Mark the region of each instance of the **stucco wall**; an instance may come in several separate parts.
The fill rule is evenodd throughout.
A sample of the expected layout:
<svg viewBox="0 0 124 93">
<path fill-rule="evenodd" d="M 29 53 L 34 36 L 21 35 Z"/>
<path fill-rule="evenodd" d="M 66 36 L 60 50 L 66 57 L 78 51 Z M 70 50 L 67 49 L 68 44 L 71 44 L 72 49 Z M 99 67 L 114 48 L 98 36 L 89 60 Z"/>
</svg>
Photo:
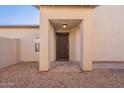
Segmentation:
<svg viewBox="0 0 124 93">
<path fill-rule="evenodd" d="M 124 6 L 120 6 L 122 5 L 118 6 L 100 6 L 93 10 L 93 37 L 94 35 L 93 42 L 93 60 L 96 61 L 124 61 Z"/>
<path fill-rule="evenodd" d="M 20 53 L 19 49 L 20 47 L 19 46 L 20 42 L 19 39 L 10 38 L 0 37 L 0 69 L 8 66 L 11 65 L 15 64 L 19 62 L 19 51 Z"/>
<path fill-rule="evenodd" d="M 123 57 L 124 49 L 124 37 L 123 39 L 124 32 L 124 28 L 123 23 L 124 25 L 124 19 L 123 14 L 124 16 L 123 9 L 124 11 L 124 6 L 99 6 L 92 11 L 92 15 L 93 35 L 92 33 L 93 38 L 92 42 L 93 46 L 92 48 L 93 52 L 93 61 L 124 61 L 124 55 Z M 76 31 L 74 36 L 72 36 L 74 34 L 74 32 L 70 34 L 73 38 L 73 42 L 70 41 L 72 46 L 71 48 L 70 48 L 72 52 L 69 54 L 71 54 L 70 59 L 71 57 L 71 60 L 79 61 L 80 59 L 80 32 L 79 30 L 81 29 L 74 30 Z M 76 46 L 74 44 L 75 42 Z M 75 40 L 74 38 L 76 38 Z M 75 49 L 76 47 L 76 51 Z"/>
<path fill-rule="evenodd" d="M 70 30 L 70 36 L 69 34 L 70 40 L 70 60 L 75 61 L 80 61 L 80 49 L 81 51 L 80 47 L 81 49 L 80 45 L 81 41 L 80 40 L 80 25 L 77 25 L 77 26 Z"/>
<path fill-rule="evenodd" d="M 81 29 L 80 30 L 80 25 L 78 25 L 75 30 L 76 30 L 76 61 L 80 61 L 80 56 L 81 46 L 81 42 L 80 37 L 81 37 L 80 33 Z"/>
<path fill-rule="evenodd" d="M 50 60 L 49 53 L 50 55 L 49 46 L 49 39 L 48 41 L 49 35 L 49 20 L 52 19 L 80 19 L 84 21 L 82 21 L 83 23 L 83 28 L 81 32 L 84 34 L 82 34 L 83 36 L 83 40 L 81 42 L 83 46 L 80 48 L 83 48 L 83 51 L 79 51 L 83 53 L 83 55 L 81 55 L 81 59 L 82 59 L 81 63 L 83 63 L 79 66 L 81 66 L 81 69 L 82 67 L 84 71 L 91 71 L 92 67 L 92 47 L 91 49 L 92 45 L 92 33 L 91 16 L 92 8 L 87 8 L 71 7 L 54 7 L 44 6 L 40 6 L 40 32 L 39 30 L 40 34 L 40 37 L 42 37 L 42 39 L 40 39 L 40 50 L 41 48 L 40 53 L 41 51 L 40 56 L 40 63 L 39 67 L 41 71 L 48 71 L 50 67 L 49 63 L 50 61 Z M 47 42 L 45 43 L 43 45 L 43 42 Z"/>
<path fill-rule="evenodd" d="M 50 45 L 50 49 L 49 47 L 50 51 L 50 61 L 52 62 L 56 61 L 56 37 L 54 28 L 52 24 L 50 22 L 50 29 L 49 27 L 50 32 L 49 30 L 50 34 L 50 40 L 49 38 Z"/>
<path fill-rule="evenodd" d="M 72 28 L 69 32 L 69 57 L 71 58 L 68 58 L 72 61 L 76 61 L 76 32 L 75 27 L 73 30 Z"/>
<path fill-rule="evenodd" d="M 35 33 L 38 33 L 38 28 L 22 28 L 24 27 L 20 28 L 22 27 L 18 28 L 20 27 L 8 28 L 4 27 L 6 28 L 0 28 L 0 36 L 4 37 L 15 38 L 19 38 L 20 40 L 20 61 L 25 61 L 23 62 L 27 61 L 25 62 L 32 61 L 38 61 L 39 59 L 39 54 L 35 52 L 35 47 L 34 43 L 35 39 L 34 41 L 35 37 Z"/>
<path fill-rule="evenodd" d="M 92 13 L 92 18 L 93 32 L 92 37 L 93 35 L 93 48 L 92 46 L 93 52 L 93 61 L 124 61 L 124 55 L 123 57 L 124 49 L 124 35 L 124 28 L 123 23 L 124 25 L 124 19 L 123 15 L 124 6 L 99 6 L 93 10 Z M 7 37 L 18 38 L 21 40 L 20 43 L 20 61 L 38 61 L 38 53 L 35 53 L 34 48 L 34 43 L 35 33 L 39 32 L 38 31 L 38 28 L 0 28 L 0 36 Z M 77 53 L 73 52 L 72 55 L 76 55 L 76 60 L 77 62 L 80 58 L 80 36 L 80 32 L 78 28 L 75 35 L 77 35 L 73 38 L 77 38 L 76 41 L 76 47 Z M 70 11 L 75 11 L 75 16 L 73 13 L 73 18 L 77 18 L 78 17 L 83 19 L 83 17 L 88 11 L 81 9 L 77 10 L 73 8 L 74 9 L 70 9 Z M 41 10 L 45 13 L 43 14 L 47 14 L 47 18 L 55 18 L 53 17 L 57 14 L 54 14 L 50 17 L 49 16 L 49 11 L 52 12 L 52 11 L 55 12 L 59 10 L 53 9 L 54 10 L 49 9 L 46 13 L 45 10 Z M 59 14 L 62 15 L 61 10 L 65 12 L 67 12 L 69 11 L 65 9 L 67 8 L 61 9 L 60 7 Z M 71 16 L 65 15 L 62 16 L 63 19 L 68 18 Z M 52 62 L 55 58 L 55 55 L 51 60 Z M 85 11 L 81 14 L 80 15 L 80 11 Z M 52 42 L 52 49 L 54 47 L 55 47 Z M 59 15 L 57 15 L 57 18 L 59 18 Z M 53 36 L 53 34 L 51 38 L 55 38 Z M 50 50 L 53 51 L 55 50 Z M 52 51 L 51 54 L 52 56 Z M 51 41 L 53 42 L 55 41 Z M 74 58 L 73 56 L 72 58 Z"/>
<path fill-rule="evenodd" d="M 93 34 L 92 33 L 93 37 L 92 43 L 93 45 L 92 49 L 93 51 L 93 61 L 124 61 L 124 24 L 124 19 L 123 14 L 124 16 L 123 9 L 124 11 L 124 6 L 99 6 L 92 11 L 92 16 Z M 71 51 L 74 51 L 72 52 L 71 52 L 71 56 L 72 60 L 79 61 L 80 59 L 80 29 L 77 27 L 74 32 L 70 34 L 74 40 L 72 40 L 73 42 L 70 41 L 72 46 L 73 47 L 74 47 Z M 76 46 L 74 45 L 75 43 L 76 45 Z M 74 34 L 76 35 L 73 35 Z"/>
</svg>

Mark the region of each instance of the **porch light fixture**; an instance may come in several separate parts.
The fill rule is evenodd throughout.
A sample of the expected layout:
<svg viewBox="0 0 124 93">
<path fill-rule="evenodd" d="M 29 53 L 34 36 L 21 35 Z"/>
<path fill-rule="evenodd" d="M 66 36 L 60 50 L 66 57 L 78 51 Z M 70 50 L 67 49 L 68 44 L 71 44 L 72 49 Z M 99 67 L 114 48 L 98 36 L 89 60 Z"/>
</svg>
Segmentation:
<svg viewBox="0 0 124 93">
<path fill-rule="evenodd" d="M 62 24 L 63 29 L 64 28 L 67 28 L 67 24 Z"/>
</svg>

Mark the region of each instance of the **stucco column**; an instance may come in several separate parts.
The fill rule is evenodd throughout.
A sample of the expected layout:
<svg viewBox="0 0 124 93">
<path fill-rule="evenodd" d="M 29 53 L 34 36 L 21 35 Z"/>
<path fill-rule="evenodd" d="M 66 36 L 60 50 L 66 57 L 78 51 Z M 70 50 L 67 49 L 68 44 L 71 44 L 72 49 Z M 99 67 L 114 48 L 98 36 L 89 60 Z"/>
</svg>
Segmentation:
<svg viewBox="0 0 124 93">
<path fill-rule="evenodd" d="M 86 18 L 84 19 L 80 25 L 81 34 L 80 32 L 81 36 L 81 64 L 80 65 L 84 72 L 85 71 L 92 71 L 92 27 L 91 20 L 92 22 L 91 18 L 91 14 L 89 13 L 88 13 Z"/>
<path fill-rule="evenodd" d="M 49 55 L 49 49 L 50 51 L 49 46 L 49 21 L 42 16 L 39 16 L 43 18 L 40 18 L 40 32 L 39 30 L 40 34 L 40 55 L 39 59 L 40 57 L 39 62 L 39 70 L 42 71 L 48 71 L 49 69 L 49 65 L 50 61 L 49 58 L 50 60 Z"/>
</svg>

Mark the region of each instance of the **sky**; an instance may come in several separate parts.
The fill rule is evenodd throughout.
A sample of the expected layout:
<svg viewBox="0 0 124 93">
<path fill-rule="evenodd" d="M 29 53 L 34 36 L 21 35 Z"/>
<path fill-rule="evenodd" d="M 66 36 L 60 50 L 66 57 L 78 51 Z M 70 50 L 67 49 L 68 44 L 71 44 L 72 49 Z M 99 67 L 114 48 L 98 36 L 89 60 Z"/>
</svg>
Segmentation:
<svg viewBox="0 0 124 93">
<path fill-rule="evenodd" d="M 0 25 L 38 25 L 39 23 L 39 11 L 36 7 L 29 5 L 0 5 Z"/>
</svg>

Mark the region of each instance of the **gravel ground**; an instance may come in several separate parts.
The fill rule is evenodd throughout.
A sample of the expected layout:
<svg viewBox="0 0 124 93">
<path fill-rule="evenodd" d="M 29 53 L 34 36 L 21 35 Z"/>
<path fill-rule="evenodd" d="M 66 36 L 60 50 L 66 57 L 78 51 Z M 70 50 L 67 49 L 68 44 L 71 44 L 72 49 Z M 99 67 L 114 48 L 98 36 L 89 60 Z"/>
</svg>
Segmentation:
<svg viewBox="0 0 124 93">
<path fill-rule="evenodd" d="M 8 67 L 0 70 L 0 87 L 7 88 L 7 87 L 18 88 L 44 88 L 42 87 L 49 88 L 82 88 L 86 87 L 86 88 L 90 87 L 101 88 L 113 88 L 124 87 L 124 69 L 95 69 L 91 72 L 81 72 L 80 69 L 72 71 L 65 71 L 61 70 L 58 72 L 56 68 L 56 70 L 52 68 L 51 71 L 47 72 L 40 72 L 38 69 L 38 63 L 18 63 L 18 64 L 11 66 Z M 53 66 L 57 67 L 57 65 L 52 66 L 55 67 Z"/>
</svg>

